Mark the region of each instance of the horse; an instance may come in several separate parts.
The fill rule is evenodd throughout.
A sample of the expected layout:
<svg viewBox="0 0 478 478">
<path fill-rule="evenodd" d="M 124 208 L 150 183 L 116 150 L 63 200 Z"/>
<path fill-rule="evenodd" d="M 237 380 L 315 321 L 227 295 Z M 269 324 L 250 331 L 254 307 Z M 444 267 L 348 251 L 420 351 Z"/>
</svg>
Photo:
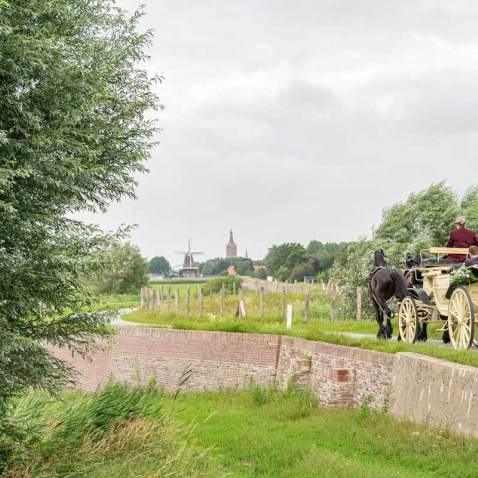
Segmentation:
<svg viewBox="0 0 478 478">
<path fill-rule="evenodd" d="M 382 249 L 379 251 L 375 251 L 374 264 L 370 272 L 368 290 L 375 311 L 376 319 L 379 327 L 377 335 L 377 338 L 384 338 L 391 339 L 393 332 L 393 328 L 391 324 L 391 311 L 388 306 L 388 302 L 393 296 L 402 301 L 408 294 L 403 273 L 399 270 L 393 267 L 387 265 L 384 253 Z M 384 317 L 386 317 L 386 326 L 383 325 Z"/>
</svg>

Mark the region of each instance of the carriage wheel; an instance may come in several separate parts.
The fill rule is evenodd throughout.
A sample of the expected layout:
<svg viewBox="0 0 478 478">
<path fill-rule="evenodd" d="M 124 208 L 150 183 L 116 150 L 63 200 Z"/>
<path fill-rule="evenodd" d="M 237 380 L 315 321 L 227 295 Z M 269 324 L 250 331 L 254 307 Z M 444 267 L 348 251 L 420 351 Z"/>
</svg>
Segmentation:
<svg viewBox="0 0 478 478">
<path fill-rule="evenodd" d="M 398 315 L 399 324 L 398 324 L 400 336 L 403 341 L 409 343 L 415 343 L 419 330 L 418 314 L 417 307 L 412 297 L 405 297 L 400 304 Z"/>
<path fill-rule="evenodd" d="M 470 347 L 473 341 L 474 335 L 474 311 L 472 302 L 469 293 L 464 287 L 460 286 L 454 290 L 449 302 L 448 315 L 448 326 L 451 343 L 455 349 L 466 349 Z"/>
</svg>

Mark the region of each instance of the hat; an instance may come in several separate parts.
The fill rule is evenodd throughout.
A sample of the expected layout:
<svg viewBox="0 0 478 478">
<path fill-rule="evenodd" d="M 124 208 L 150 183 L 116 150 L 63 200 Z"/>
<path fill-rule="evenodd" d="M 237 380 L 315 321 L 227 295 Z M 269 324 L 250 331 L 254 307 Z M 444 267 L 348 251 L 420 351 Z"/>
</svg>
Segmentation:
<svg viewBox="0 0 478 478">
<path fill-rule="evenodd" d="M 466 219 L 465 216 L 459 216 L 457 217 L 456 217 L 454 222 L 455 224 L 459 223 L 462 224 L 466 223 Z"/>
</svg>

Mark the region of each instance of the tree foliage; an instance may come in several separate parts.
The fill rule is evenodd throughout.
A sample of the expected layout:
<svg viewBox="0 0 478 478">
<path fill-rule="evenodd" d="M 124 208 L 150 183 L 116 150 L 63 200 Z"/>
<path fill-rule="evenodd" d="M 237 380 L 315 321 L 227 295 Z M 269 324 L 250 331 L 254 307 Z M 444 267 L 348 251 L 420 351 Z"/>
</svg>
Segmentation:
<svg viewBox="0 0 478 478">
<path fill-rule="evenodd" d="M 267 267 L 268 273 L 273 276 L 276 276 L 280 268 L 286 268 L 288 272 L 293 269 L 296 265 L 306 261 L 307 259 L 307 254 L 305 249 L 300 243 L 285 243 L 280 245 L 273 245 L 268 251 L 265 258 L 265 262 Z"/>
<path fill-rule="evenodd" d="M 312 258 L 317 260 L 316 269 L 317 269 L 316 273 L 328 271 L 333 265 L 335 260 L 345 253 L 347 243 L 323 243 L 314 239 L 308 245 L 306 249 L 307 255 Z"/>
<path fill-rule="evenodd" d="M 148 271 L 148 263 L 146 259 L 142 257 L 138 247 L 127 242 L 123 244 L 115 244 L 106 251 L 102 251 L 102 257 L 106 264 L 102 269 L 100 273 L 96 274 L 92 282 L 93 289 L 96 294 L 116 294 L 135 293 L 140 291 L 141 287 L 145 286 L 148 282 L 147 269 Z"/>
<path fill-rule="evenodd" d="M 235 265 L 236 273 L 242 276 L 250 276 L 253 274 L 254 270 L 252 261 L 248 258 L 242 258 L 244 259 L 240 261 Z"/>
<path fill-rule="evenodd" d="M 124 233 L 106 235 L 96 228 L 73 219 L 75 213 L 82 210 L 104 211 L 111 202 L 134 196 L 135 183 L 134 174 L 145 171 L 144 161 L 148 158 L 156 125 L 145 114 L 148 109 L 161 107 L 151 86 L 161 78 L 151 78 L 138 64 L 147 58 L 145 52 L 151 42 L 151 32 L 137 33 L 140 11 L 130 17 L 107 0 L 0 0 L 0 348 L 0 442 L 8 441 L 8 417 L 4 412 L 10 398 L 28 388 L 44 388 L 53 391 L 71 379 L 71 370 L 43 347 L 43 343 L 68 347 L 82 354 L 87 352 L 95 334 L 109 334 L 108 314 L 85 310 L 92 302 L 84 278 L 100 270 L 104 262 L 101 251 L 123 237 Z"/>
<path fill-rule="evenodd" d="M 353 317 L 356 312 L 356 286 L 367 287 L 369 272 L 373 265 L 374 250 L 383 249 L 387 257 L 387 264 L 404 269 L 403 260 L 407 251 L 415 255 L 432 246 L 444 247 L 450 233 L 454 228 L 454 217 L 463 214 L 467 217 L 467 227 L 474 229 L 478 226 L 478 187 L 471 186 L 461 197 L 444 182 L 431 185 L 421 192 L 410 194 L 405 202 L 394 204 L 383 211 L 381 223 L 373 232 L 371 239 L 361 238 L 357 241 L 349 244 L 345 256 L 341 255 L 334 265 L 331 278 L 341 286 L 342 312 L 345 317 Z M 371 315 L 372 310 L 369 306 L 369 301 L 364 301 L 365 310 Z"/>
<path fill-rule="evenodd" d="M 165 276 L 165 277 L 169 275 L 171 268 L 169 261 L 163 256 L 160 257 L 157 256 L 149 261 L 148 268 L 148 272 L 158 274 Z"/>
</svg>

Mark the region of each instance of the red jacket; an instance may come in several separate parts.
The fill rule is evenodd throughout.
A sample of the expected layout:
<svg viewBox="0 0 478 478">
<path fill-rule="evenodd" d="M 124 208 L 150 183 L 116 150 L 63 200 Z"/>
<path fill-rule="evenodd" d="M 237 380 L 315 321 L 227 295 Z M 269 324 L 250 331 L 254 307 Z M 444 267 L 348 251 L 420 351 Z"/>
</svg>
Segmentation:
<svg viewBox="0 0 478 478">
<path fill-rule="evenodd" d="M 461 227 L 451 232 L 447 243 L 445 247 L 458 248 L 467 248 L 473 245 L 478 245 L 478 241 L 475 233 L 473 230 L 467 229 L 465 227 Z M 454 255 L 456 254 L 450 254 L 445 257 L 454 261 L 455 262 L 464 262 L 467 256 L 462 254 Z"/>
</svg>

